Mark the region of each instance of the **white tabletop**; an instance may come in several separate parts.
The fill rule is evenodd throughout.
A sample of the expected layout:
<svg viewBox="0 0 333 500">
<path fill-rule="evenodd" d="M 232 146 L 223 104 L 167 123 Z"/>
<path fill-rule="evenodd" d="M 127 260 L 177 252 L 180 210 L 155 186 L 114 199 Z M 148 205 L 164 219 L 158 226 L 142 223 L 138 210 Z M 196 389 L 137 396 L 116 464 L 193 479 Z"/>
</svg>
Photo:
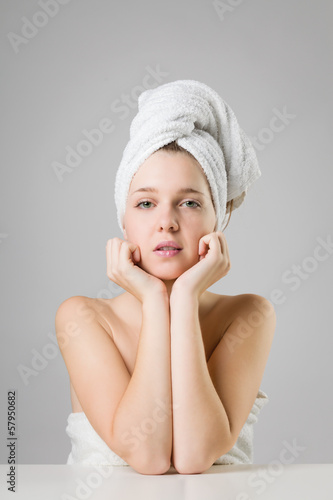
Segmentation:
<svg viewBox="0 0 333 500">
<path fill-rule="evenodd" d="M 284 465 L 277 462 L 266 465 L 214 465 L 204 473 L 190 475 L 177 473 L 172 466 L 164 475 L 142 475 L 129 466 L 90 467 L 70 465 L 16 465 L 15 476 L 15 494 L 7 490 L 7 482 L 8 465 L 0 465 L 0 499 L 14 498 L 18 500 L 73 500 L 77 499 L 108 500 L 116 499 L 143 500 L 157 499 L 162 500 L 178 499 L 199 500 L 251 500 L 259 498 L 263 500 L 333 500 L 333 464 L 296 464 Z"/>
</svg>

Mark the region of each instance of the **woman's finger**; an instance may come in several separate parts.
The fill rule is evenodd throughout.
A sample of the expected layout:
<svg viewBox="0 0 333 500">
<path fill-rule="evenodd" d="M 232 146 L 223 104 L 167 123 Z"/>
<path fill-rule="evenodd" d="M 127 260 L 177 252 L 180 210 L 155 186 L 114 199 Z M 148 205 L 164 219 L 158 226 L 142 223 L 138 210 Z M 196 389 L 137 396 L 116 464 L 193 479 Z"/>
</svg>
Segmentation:
<svg viewBox="0 0 333 500">
<path fill-rule="evenodd" d="M 127 267 L 130 265 L 134 265 L 133 253 L 134 247 L 133 249 L 133 244 L 127 242 L 123 242 L 121 245 L 119 253 L 119 268 L 123 271 L 121 272 L 125 272 Z"/>
<path fill-rule="evenodd" d="M 225 261 L 227 264 L 228 269 L 230 270 L 231 266 L 229 251 L 228 246 L 225 235 L 221 232 L 217 232 L 219 233 L 219 240 L 221 244 L 222 250 L 223 256 L 224 254 Z"/>
<path fill-rule="evenodd" d="M 219 231 L 215 234 L 217 234 L 218 242 L 219 242 L 221 251 L 224 256 L 227 257 L 226 241 L 224 236 L 222 232 Z"/>
<path fill-rule="evenodd" d="M 205 253 L 207 253 L 210 248 L 214 248 L 215 244 L 214 246 L 215 241 L 216 233 L 210 233 L 206 235 L 205 235 L 200 239 L 199 244 L 199 254 L 202 255 Z"/>
<path fill-rule="evenodd" d="M 110 257 L 110 264 L 109 266 L 110 276 L 114 276 L 114 272 L 116 271 L 118 264 L 119 258 L 119 254 L 121 242 L 122 241 L 118 238 L 112 238 L 110 246 L 109 259 Z"/>
<path fill-rule="evenodd" d="M 221 238 L 223 242 L 223 252 L 227 259 L 230 266 L 230 258 L 229 249 L 225 235 L 221 232 Z"/>
</svg>

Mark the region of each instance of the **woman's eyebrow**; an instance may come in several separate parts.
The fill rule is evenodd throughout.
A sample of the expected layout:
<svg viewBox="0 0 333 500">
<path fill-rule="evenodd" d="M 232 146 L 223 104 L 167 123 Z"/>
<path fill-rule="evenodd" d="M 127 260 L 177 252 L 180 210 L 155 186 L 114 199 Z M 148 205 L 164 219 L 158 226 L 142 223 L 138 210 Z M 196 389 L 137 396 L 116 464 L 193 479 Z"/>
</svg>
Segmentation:
<svg viewBox="0 0 333 500">
<path fill-rule="evenodd" d="M 186 187 L 179 189 L 177 192 L 177 194 L 189 193 L 202 194 L 200 195 L 206 196 L 205 194 L 191 187 Z M 152 192 L 156 193 L 159 191 L 155 188 L 146 186 L 148 187 L 143 187 L 138 189 L 131 194 L 133 195 L 138 192 Z"/>
</svg>

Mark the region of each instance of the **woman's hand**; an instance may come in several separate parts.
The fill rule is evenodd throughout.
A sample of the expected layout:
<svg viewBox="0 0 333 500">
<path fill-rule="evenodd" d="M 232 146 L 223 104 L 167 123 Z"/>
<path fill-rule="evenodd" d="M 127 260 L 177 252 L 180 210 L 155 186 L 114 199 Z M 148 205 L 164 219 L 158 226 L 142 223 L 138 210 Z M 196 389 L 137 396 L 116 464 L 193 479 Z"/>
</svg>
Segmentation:
<svg viewBox="0 0 333 500">
<path fill-rule="evenodd" d="M 225 236 L 221 231 L 216 231 L 203 236 L 199 241 L 198 253 L 199 255 L 199 262 L 179 276 L 173 285 L 170 298 L 174 294 L 179 292 L 183 293 L 192 294 L 198 298 L 208 288 L 228 273 L 231 267 L 228 247 Z"/>
<path fill-rule="evenodd" d="M 143 303 L 144 298 L 148 293 L 166 292 L 166 287 L 164 282 L 141 269 L 137 264 L 141 259 L 140 247 L 131 242 L 124 241 L 116 237 L 107 241 L 106 247 L 107 273 L 108 278 L 135 296 Z"/>
</svg>

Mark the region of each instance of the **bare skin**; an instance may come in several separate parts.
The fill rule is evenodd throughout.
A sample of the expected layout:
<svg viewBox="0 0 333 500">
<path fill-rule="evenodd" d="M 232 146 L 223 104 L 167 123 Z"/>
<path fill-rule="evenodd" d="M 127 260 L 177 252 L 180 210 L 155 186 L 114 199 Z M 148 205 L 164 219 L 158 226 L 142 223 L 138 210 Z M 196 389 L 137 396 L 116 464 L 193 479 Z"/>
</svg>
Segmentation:
<svg viewBox="0 0 333 500">
<path fill-rule="evenodd" d="M 125 363 L 129 373 L 132 377 L 137 352 L 142 318 L 142 304 L 138 301 L 129 293 L 125 292 L 118 296 L 110 299 L 100 299 L 85 297 L 88 307 L 94 309 L 99 320 L 116 345 Z M 233 296 L 221 295 L 206 291 L 201 298 L 199 313 L 201 328 L 206 354 L 206 361 L 208 362 L 212 353 L 228 327 L 236 315 L 238 310 L 237 306 L 244 296 L 240 295 Z M 73 413 L 83 411 L 72 384 L 70 384 L 72 409 Z M 128 319 L 128 311 L 132 311 L 131 317 L 136 319 L 132 321 Z"/>
<path fill-rule="evenodd" d="M 115 344 L 127 368 L 130 377 L 132 377 L 136 359 L 139 342 L 142 316 L 142 304 L 129 293 L 126 292 L 112 299 L 99 299 L 84 297 L 88 308 L 94 310 L 98 320 Z M 214 350 L 219 343 L 228 327 L 237 315 L 241 301 L 246 299 L 246 295 L 229 296 L 220 295 L 207 291 L 201 296 L 199 308 L 199 317 L 207 364 Z M 70 394 L 73 413 L 84 412 L 76 394 L 72 383 L 70 383 Z M 128 311 L 131 311 L 131 316 L 135 321 L 129 319 Z M 174 467 L 172 454 L 170 461 L 171 466 Z"/>
</svg>

